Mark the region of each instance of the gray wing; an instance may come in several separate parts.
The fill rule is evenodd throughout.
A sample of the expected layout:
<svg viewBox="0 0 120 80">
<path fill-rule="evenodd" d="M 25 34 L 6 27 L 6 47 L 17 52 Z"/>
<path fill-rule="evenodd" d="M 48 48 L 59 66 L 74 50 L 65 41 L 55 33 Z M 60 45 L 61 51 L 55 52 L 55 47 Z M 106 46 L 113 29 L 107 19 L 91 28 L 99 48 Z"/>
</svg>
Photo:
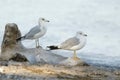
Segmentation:
<svg viewBox="0 0 120 80">
<path fill-rule="evenodd" d="M 67 39 L 65 42 L 61 43 L 61 46 L 59 46 L 63 49 L 68 49 L 74 46 L 79 44 L 80 42 L 80 40 L 78 38 L 74 37 Z"/>
<path fill-rule="evenodd" d="M 34 27 L 25 35 L 26 40 L 27 39 L 30 39 L 34 37 L 34 35 L 40 32 L 41 31 L 39 26 L 38 25 Z"/>
</svg>

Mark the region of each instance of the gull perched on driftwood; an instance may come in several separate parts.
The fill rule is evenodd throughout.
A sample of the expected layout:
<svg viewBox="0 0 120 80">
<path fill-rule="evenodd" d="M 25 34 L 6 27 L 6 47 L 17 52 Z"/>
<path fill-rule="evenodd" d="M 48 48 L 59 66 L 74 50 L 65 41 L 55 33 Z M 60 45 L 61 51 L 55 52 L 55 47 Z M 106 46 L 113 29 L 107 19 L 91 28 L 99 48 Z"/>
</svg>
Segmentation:
<svg viewBox="0 0 120 80">
<path fill-rule="evenodd" d="M 85 46 L 86 42 L 86 37 L 87 35 L 80 31 L 78 32 L 77 32 L 75 37 L 70 38 L 64 41 L 64 42 L 57 46 L 51 45 L 53 46 L 46 46 L 50 49 L 49 50 L 61 49 L 74 51 L 74 54 L 72 58 L 75 60 L 79 59 L 76 54 L 76 50 L 79 50 Z"/>
<path fill-rule="evenodd" d="M 35 39 L 36 44 L 36 48 L 39 48 L 40 47 L 39 42 L 39 38 L 43 36 L 43 34 L 44 36 L 47 30 L 45 26 L 45 23 L 50 21 L 43 18 L 39 18 L 38 23 L 38 25 L 37 25 L 31 29 L 28 33 L 21 37 L 16 40 L 19 41 L 28 39 L 32 40 Z"/>
</svg>

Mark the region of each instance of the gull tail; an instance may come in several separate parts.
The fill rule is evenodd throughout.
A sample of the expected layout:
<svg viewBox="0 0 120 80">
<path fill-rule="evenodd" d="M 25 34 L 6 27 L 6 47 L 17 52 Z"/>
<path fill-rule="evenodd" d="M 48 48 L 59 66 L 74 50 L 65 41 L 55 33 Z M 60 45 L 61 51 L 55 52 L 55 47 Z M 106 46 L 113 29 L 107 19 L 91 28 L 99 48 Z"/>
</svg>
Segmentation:
<svg viewBox="0 0 120 80">
<path fill-rule="evenodd" d="M 25 36 L 23 36 L 16 39 L 17 42 L 21 41 L 25 39 Z"/>
<path fill-rule="evenodd" d="M 62 49 L 57 46 L 53 45 L 52 46 L 48 46 L 46 47 L 50 50 L 53 50 Z"/>
</svg>

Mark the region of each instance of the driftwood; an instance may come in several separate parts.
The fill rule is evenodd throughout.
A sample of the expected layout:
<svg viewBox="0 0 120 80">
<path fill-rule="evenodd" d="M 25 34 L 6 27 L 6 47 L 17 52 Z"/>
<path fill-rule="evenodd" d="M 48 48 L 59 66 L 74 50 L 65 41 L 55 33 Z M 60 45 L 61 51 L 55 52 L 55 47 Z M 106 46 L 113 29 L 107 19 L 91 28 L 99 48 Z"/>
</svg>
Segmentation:
<svg viewBox="0 0 120 80">
<path fill-rule="evenodd" d="M 22 56 L 25 56 L 28 60 L 29 61 L 32 63 L 41 62 L 53 62 L 53 63 L 57 61 L 65 59 L 66 58 L 55 54 L 53 54 L 49 51 L 47 51 L 41 48 L 32 48 L 28 49 L 23 46 L 21 42 L 22 41 L 17 42 L 16 39 L 20 37 L 21 37 L 21 33 L 19 29 L 18 30 L 18 26 L 14 23 L 8 23 L 5 27 L 4 37 L 2 43 L 1 50 L 1 54 L 0 59 L 3 60 L 7 60 L 11 59 L 15 60 L 15 57 L 17 61 L 18 59 L 18 57 L 25 58 Z M 50 57 L 54 56 L 54 61 L 53 58 Z M 50 59 L 47 59 L 48 58 Z"/>
<path fill-rule="evenodd" d="M 20 43 L 22 42 L 18 42 L 17 44 L 16 39 L 17 38 L 21 36 L 20 30 L 19 32 L 17 25 L 14 23 L 8 23 L 7 25 L 6 23 L 4 35 L 1 48 L 1 54 L 0 59 L 3 60 L 8 60 L 13 57 L 16 53 L 15 50 L 16 52 L 19 48 L 19 50 L 24 48 L 22 44 Z"/>
<path fill-rule="evenodd" d="M 18 26 L 14 23 L 8 23 L 5 27 L 5 28 L 4 36 L 1 48 L 1 53 L 0 60 L 10 60 L 10 59 L 18 61 L 20 60 L 27 61 L 27 60 L 31 63 L 39 63 L 37 62 L 43 63 L 58 64 L 65 64 L 66 66 L 66 63 L 70 63 L 67 65 L 71 64 L 70 65 L 73 63 L 75 65 L 79 63 L 82 64 L 80 63 L 84 64 L 83 63 L 81 60 L 76 62 L 71 60 L 70 58 L 66 59 L 68 58 L 52 53 L 51 51 L 47 51 L 41 48 L 31 48 L 29 49 L 24 47 L 21 42 L 17 42 L 16 39 L 20 37 L 21 37 L 21 33 L 19 29 L 18 30 Z"/>
</svg>

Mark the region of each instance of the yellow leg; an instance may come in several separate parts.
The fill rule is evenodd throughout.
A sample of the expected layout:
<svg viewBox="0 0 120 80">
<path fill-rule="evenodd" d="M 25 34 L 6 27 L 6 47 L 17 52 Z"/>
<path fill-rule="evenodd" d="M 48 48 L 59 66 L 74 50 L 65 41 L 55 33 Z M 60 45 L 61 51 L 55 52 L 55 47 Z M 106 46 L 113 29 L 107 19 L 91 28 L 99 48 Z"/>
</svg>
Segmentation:
<svg viewBox="0 0 120 80">
<path fill-rule="evenodd" d="M 73 59 L 75 60 L 79 60 L 79 58 L 77 56 L 76 51 L 74 51 Z"/>
<path fill-rule="evenodd" d="M 73 57 L 76 58 L 77 57 L 76 52 L 75 50 L 74 53 Z"/>
</svg>

